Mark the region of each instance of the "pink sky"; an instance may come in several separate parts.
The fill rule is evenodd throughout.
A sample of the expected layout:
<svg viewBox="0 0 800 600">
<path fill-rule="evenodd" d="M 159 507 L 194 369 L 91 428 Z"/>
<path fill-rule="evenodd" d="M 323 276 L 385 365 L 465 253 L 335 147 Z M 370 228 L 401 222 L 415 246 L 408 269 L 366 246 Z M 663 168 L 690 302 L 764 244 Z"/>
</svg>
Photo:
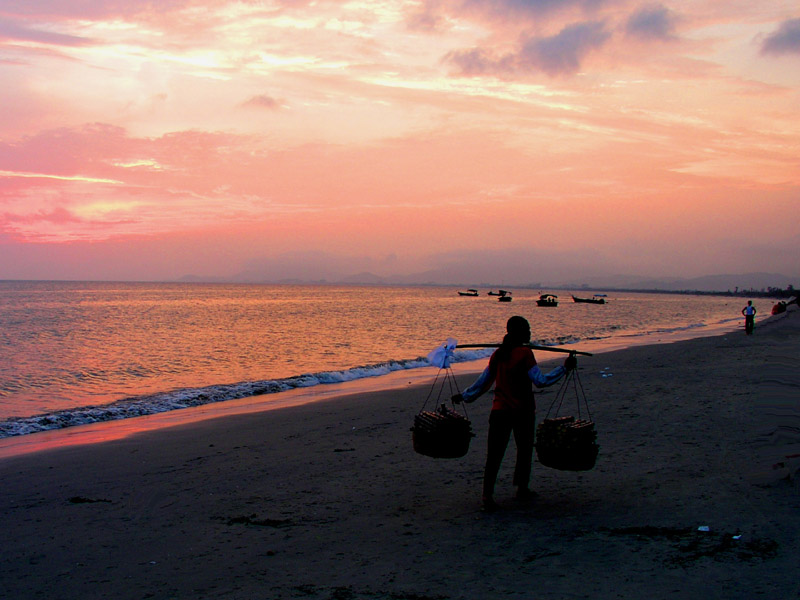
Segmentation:
<svg viewBox="0 0 800 600">
<path fill-rule="evenodd" d="M 795 1 L 689 0 L 655 3 L 622 0 L 212 1 L 0 0 L 0 279 L 175 279 L 187 275 L 329 278 L 365 271 L 389 277 L 437 269 L 453 275 L 453 284 L 484 281 L 561 283 L 614 274 L 673 277 L 764 271 L 800 277 L 800 8 Z"/>
</svg>

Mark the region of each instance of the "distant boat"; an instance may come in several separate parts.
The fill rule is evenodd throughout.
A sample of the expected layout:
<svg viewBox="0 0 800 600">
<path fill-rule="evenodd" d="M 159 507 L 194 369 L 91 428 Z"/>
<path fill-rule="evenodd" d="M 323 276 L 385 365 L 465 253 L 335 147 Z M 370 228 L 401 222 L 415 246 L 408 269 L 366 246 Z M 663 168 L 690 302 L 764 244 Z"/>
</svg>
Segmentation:
<svg viewBox="0 0 800 600">
<path fill-rule="evenodd" d="M 490 290 L 489 295 L 494 296 L 498 296 L 498 301 L 503 302 L 508 302 L 512 301 L 511 292 L 506 290 L 501 290 L 497 292 L 491 291 Z"/>
<path fill-rule="evenodd" d="M 467 296 L 474 297 L 479 295 L 478 290 L 474 289 L 469 289 L 466 291 L 460 291 L 457 293 L 461 296 Z"/>
<path fill-rule="evenodd" d="M 538 306 L 543 307 L 555 307 L 558 305 L 557 296 L 552 294 L 542 294 L 536 302 Z"/>
<path fill-rule="evenodd" d="M 573 295 L 572 297 L 574 302 L 579 303 L 602 304 L 606 304 L 605 298 L 601 295 L 597 294 L 590 298 L 580 298 Z"/>
</svg>

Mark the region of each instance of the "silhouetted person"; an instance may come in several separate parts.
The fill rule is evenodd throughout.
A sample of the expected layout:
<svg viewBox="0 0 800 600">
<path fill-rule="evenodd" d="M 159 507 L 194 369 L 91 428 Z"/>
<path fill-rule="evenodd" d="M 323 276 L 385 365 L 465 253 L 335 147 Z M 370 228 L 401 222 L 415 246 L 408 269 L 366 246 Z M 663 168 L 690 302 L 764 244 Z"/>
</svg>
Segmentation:
<svg viewBox="0 0 800 600">
<path fill-rule="evenodd" d="M 472 402 L 495 385 L 494 399 L 489 420 L 488 447 L 483 484 L 483 504 L 485 510 L 492 511 L 498 507 L 493 498 L 496 480 L 510 437 L 513 432 L 517 450 L 513 484 L 518 487 L 516 497 L 521 500 L 529 499 L 535 495 L 529 488 L 534 445 L 535 425 L 535 403 L 533 386 L 546 387 L 559 381 L 567 371 L 576 368 L 576 359 L 572 354 L 567 358 L 563 367 L 558 367 L 545 375 L 538 367 L 531 348 L 524 345 L 530 342 L 531 332 L 529 322 L 521 316 L 512 316 L 507 323 L 507 332 L 500 347 L 492 354 L 487 367 L 475 382 L 461 394 L 453 396 L 453 402 Z"/>
<path fill-rule="evenodd" d="M 752 301 L 748 301 L 747 305 L 742 309 L 742 313 L 745 317 L 745 331 L 747 335 L 752 335 L 754 328 L 754 323 L 756 312 L 756 308 L 752 305 Z"/>
</svg>

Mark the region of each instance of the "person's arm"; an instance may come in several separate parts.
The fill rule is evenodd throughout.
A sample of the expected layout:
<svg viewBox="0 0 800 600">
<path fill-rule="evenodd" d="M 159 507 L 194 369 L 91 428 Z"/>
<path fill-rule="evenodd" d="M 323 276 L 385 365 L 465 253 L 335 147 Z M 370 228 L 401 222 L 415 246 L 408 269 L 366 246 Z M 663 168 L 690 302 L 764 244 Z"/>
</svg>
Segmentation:
<svg viewBox="0 0 800 600">
<path fill-rule="evenodd" d="M 549 386 L 560 380 L 567 372 L 576 368 L 577 364 L 576 357 L 572 354 L 565 360 L 564 366 L 557 367 L 545 375 L 536 364 L 528 372 L 528 376 L 535 386 L 541 388 Z"/>
<path fill-rule="evenodd" d="M 555 368 L 547 374 L 543 373 L 537 365 L 531 368 L 528 372 L 528 376 L 535 386 L 541 388 L 552 385 L 560 380 L 565 375 L 566 370 L 562 365 Z"/>
<path fill-rule="evenodd" d="M 487 367 L 481 374 L 476 381 L 461 394 L 456 394 L 453 398 L 454 402 L 464 401 L 468 403 L 473 402 L 490 388 L 493 382 L 493 378 L 488 367 Z"/>
</svg>

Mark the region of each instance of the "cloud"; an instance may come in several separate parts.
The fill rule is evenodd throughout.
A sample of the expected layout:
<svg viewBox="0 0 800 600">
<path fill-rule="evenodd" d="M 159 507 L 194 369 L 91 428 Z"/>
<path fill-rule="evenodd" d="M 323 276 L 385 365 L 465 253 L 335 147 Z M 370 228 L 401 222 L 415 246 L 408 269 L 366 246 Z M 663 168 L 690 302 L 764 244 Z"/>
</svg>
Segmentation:
<svg viewBox="0 0 800 600">
<path fill-rule="evenodd" d="M 108 174 L 98 167 L 98 157 L 119 158 L 128 140 L 123 128 L 106 124 L 95 123 L 76 128 L 61 128 L 39 132 L 16 141 L 0 141 L 0 170 L 23 172 L 29 171 L 46 175 L 82 175 L 104 177 Z M 87 173 L 87 165 L 91 172 Z"/>
<path fill-rule="evenodd" d="M 261 108 L 273 110 L 278 110 L 281 106 L 281 101 L 265 94 L 261 94 L 252 97 L 243 103 L 242 106 L 250 108 Z"/>
<path fill-rule="evenodd" d="M 472 48 L 474 49 L 452 51 L 445 56 L 444 61 L 454 64 L 458 67 L 460 75 L 471 76 L 475 76 L 506 73 L 509 69 L 509 63 L 505 64 L 491 57 L 488 52 L 480 48 Z"/>
<path fill-rule="evenodd" d="M 566 26 L 557 35 L 541 37 L 532 37 L 524 41 L 519 51 L 496 58 L 481 48 L 452 52 L 445 57 L 446 61 L 456 64 L 464 75 L 480 75 L 495 74 L 499 75 L 518 74 L 540 71 L 552 76 L 569 75 L 579 72 L 583 60 L 591 51 L 604 45 L 611 35 L 600 22 L 585 22 Z"/>
<path fill-rule="evenodd" d="M 608 0 L 423 0 L 407 14 L 406 24 L 410 30 L 428 32 L 444 31 L 465 19 L 491 29 L 499 29 L 501 36 L 508 36 L 508 28 L 525 27 L 540 27 L 546 22 L 566 15 L 593 14 L 608 4 Z"/>
<path fill-rule="evenodd" d="M 53 0 L 46 2 L 33 2 L 25 0 L 3 2 L 3 13 L 9 17 L 20 16 L 25 18 L 36 17 L 51 20 L 57 20 L 61 18 L 74 18 L 83 19 L 102 18 L 116 16 L 127 16 L 145 13 L 165 12 L 180 9 L 191 4 L 190 0 L 161 0 L 157 2 L 108 2 L 61 0 Z M 216 0 L 220 2 L 225 0 Z"/>
<path fill-rule="evenodd" d="M 61 128 L 45 131 L 13 141 L 0 141 L 0 228 L 13 232 L 18 239 L 61 240 L 113 237 L 124 234 L 157 233 L 173 229 L 180 221 L 207 224 L 250 216 L 261 209 L 252 198 L 257 192 L 230 191 L 222 185 L 232 181 L 240 188 L 246 185 L 249 154 L 236 144 L 245 142 L 233 135 L 186 131 L 152 138 L 131 136 L 123 127 L 94 123 L 78 128 Z"/>
<path fill-rule="evenodd" d="M 45 222 L 61 224 L 66 223 L 77 223 L 82 221 L 66 209 L 62 207 L 58 207 L 50 211 L 46 212 L 41 210 L 33 214 L 27 215 L 20 215 L 9 213 L 5 213 L 2 220 L 9 223 L 14 222 L 30 224 L 40 222 Z"/>
<path fill-rule="evenodd" d="M 761 50 L 762 54 L 772 54 L 776 55 L 791 54 L 800 54 L 800 18 L 787 20 L 783 22 L 778 29 L 764 40 Z"/>
<path fill-rule="evenodd" d="M 603 23 L 597 22 L 585 22 L 567 26 L 559 33 L 551 37 L 537 38 L 532 39 L 525 43 L 520 54 L 520 64 L 524 67 L 535 69 L 540 69 L 550 75 L 558 75 L 573 74 L 580 69 L 582 59 L 591 51 L 604 45 L 610 36 Z"/>
<path fill-rule="evenodd" d="M 45 44 L 64 46 L 80 46 L 90 44 L 91 40 L 84 37 L 58 33 L 41 29 L 30 28 L 17 25 L 11 22 L 0 22 L 0 40 L 14 40 L 34 42 Z"/>
<path fill-rule="evenodd" d="M 26 213 L 23 207 L 13 212 L 0 213 L 0 231 L 4 232 L 10 240 L 27 243 L 34 242 L 43 242 L 62 241 L 65 239 L 59 233 L 66 228 L 73 232 L 70 237 L 70 241 L 98 239 L 97 233 L 104 231 L 111 226 L 129 225 L 135 222 L 130 219 L 84 218 L 62 206 L 57 206 L 50 210 L 41 209 L 34 212 Z"/>
<path fill-rule="evenodd" d="M 591 10 L 602 5 L 607 0 L 465 0 L 461 5 L 465 9 L 478 11 L 508 20 L 513 20 L 522 17 L 537 19 L 545 15 L 577 7 L 586 10 Z"/>
<path fill-rule="evenodd" d="M 668 40 L 674 37 L 673 33 L 675 25 L 675 16 L 669 9 L 662 5 L 651 5 L 653 6 L 644 7 L 632 14 L 627 21 L 625 28 L 626 33 L 631 36 L 644 39 Z"/>
<path fill-rule="evenodd" d="M 406 23 L 410 30 L 414 31 L 433 32 L 438 31 L 447 20 L 437 12 L 436 7 L 427 2 L 422 4 L 419 9 L 409 14 Z"/>
</svg>

